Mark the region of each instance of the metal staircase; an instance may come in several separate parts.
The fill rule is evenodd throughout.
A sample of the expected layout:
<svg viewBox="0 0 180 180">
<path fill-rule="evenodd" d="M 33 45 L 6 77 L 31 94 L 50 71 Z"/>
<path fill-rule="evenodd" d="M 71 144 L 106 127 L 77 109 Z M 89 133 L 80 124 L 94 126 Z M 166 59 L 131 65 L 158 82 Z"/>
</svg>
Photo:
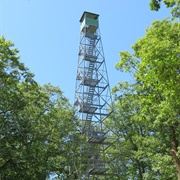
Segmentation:
<svg viewBox="0 0 180 180">
<path fill-rule="evenodd" d="M 112 111 L 110 90 L 105 61 L 101 40 L 100 34 L 98 30 L 98 17 L 99 15 L 87 12 L 84 12 L 80 20 L 81 24 L 81 34 L 79 50 L 78 57 L 78 65 L 76 81 L 75 98 L 75 105 L 77 113 L 77 118 L 82 122 L 80 123 L 81 135 L 86 135 L 87 145 L 85 152 L 88 156 L 82 157 L 82 163 L 86 170 L 79 169 L 79 179 L 107 179 L 106 176 L 112 176 L 116 177 L 116 174 L 114 174 L 109 165 L 109 162 L 107 158 L 108 149 L 115 141 L 113 138 L 112 131 L 105 127 L 105 119 L 110 115 Z"/>
</svg>

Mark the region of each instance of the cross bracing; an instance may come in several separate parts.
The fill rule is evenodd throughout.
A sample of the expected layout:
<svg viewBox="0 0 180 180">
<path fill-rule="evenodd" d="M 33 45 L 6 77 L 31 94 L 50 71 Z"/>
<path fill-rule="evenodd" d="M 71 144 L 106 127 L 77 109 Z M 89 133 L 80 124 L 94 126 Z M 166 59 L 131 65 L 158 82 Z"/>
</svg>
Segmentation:
<svg viewBox="0 0 180 180">
<path fill-rule="evenodd" d="M 80 40 L 78 58 L 78 63 L 76 80 L 75 97 L 75 105 L 77 114 L 77 118 L 79 122 L 79 129 L 81 136 L 85 137 L 87 143 L 85 147 L 83 146 L 81 147 L 82 151 L 82 156 L 81 161 L 82 165 L 82 169 L 77 169 L 78 173 L 77 179 L 108 179 L 108 176 L 116 176 L 110 168 L 109 163 L 108 155 L 109 155 L 108 149 L 114 145 L 115 139 L 113 133 L 106 125 L 106 120 L 108 116 L 112 113 L 113 109 L 111 104 L 112 102 L 108 77 L 102 43 L 99 28 L 99 24 L 98 19 L 99 15 L 94 13 L 84 12 L 80 20 L 81 25 L 80 32 Z"/>
</svg>

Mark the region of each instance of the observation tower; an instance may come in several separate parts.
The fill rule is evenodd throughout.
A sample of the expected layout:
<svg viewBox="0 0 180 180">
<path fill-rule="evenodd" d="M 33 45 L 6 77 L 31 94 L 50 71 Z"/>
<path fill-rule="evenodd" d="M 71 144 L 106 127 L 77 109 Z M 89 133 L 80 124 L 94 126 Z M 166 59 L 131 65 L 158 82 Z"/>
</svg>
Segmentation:
<svg viewBox="0 0 180 180">
<path fill-rule="evenodd" d="M 75 95 L 75 106 L 77 114 L 77 119 L 79 126 L 80 135 L 86 140 L 86 145 L 82 144 L 81 150 L 82 152 L 81 163 L 81 167 L 78 171 L 78 179 L 112 179 L 108 176 L 115 176 L 115 175 L 110 167 L 109 157 L 110 149 L 115 141 L 113 133 L 107 126 L 107 117 L 113 112 L 111 101 L 112 103 L 112 99 L 110 93 L 110 89 L 108 77 L 103 49 L 99 27 L 99 15 L 89 12 L 84 12 L 80 20 L 80 40 L 78 58 L 78 63 L 76 80 Z"/>
</svg>

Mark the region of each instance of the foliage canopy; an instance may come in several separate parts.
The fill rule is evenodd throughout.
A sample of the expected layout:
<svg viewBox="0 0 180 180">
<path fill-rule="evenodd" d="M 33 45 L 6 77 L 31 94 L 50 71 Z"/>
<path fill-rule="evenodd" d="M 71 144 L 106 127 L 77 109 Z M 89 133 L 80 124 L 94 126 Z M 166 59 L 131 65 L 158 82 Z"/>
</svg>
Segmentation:
<svg viewBox="0 0 180 180">
<path fill-rule="evenodd" d="M 122 139 L 119 144 L 119 149 L 124 149 L 125 155 L 120 161 L 126 165 L 123 170 L 122 177 L 133 179 L 135 178 L 142 179 L 177 179 L 177 173 L 180 180 L 180 138 L 180 85 L 179 87 L 180 79 L 180 26 L 178 22 L 173 22 L 166 20 L 161 21 L 156 21 L 148 28 L 144 37 L 139 39 L 132 47 L 134 53 L 124 52 L 120 52 L 121 61 L 116 64 L 116 68 L 121 71 L 131 73 L 134 78 L 134 83 L 120 83 L 111 90 L 115 95 L 115 112 L 112 118 L 116 120 L 114 125 L 121 139 Z"/>
<path fill-rule="evenodd" d="M 33 180 L 38 179 L 45 179 L 52 172 L 59 174 L 68 173 L 66 167 L 71 161 L 72 156 L 74 157 L 76 153 L 74 144 L 78 137 L 75 132 L 75 128 L 72 122 L 74 115 L 74 113 L 67 99 L 63 95 L 62 91 L 60 89 L 49 84 L 42 87 L 34 80 L 34 75 L 26 68 L 24 64 L 19 61 L 18 50 L 13 47 L 13 43 L 2 38 L 0 38 L 0 100 L 1 98 L 0 107 L 0 179 L 8 180 L 19 179 Z"/>
</svg>

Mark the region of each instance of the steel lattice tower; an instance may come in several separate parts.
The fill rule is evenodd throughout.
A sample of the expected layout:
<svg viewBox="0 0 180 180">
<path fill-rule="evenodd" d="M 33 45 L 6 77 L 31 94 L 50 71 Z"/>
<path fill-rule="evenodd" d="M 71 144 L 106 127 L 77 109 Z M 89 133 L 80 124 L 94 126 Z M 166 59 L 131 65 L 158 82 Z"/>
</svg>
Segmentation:
<svg viewBox="0 0 180 180">
<path fill-rule="evenodd" d="M 114 140 L 112 140 L 112 132 L 107 127 L 105 122 L 107 118 L 112 112 L 112 108 L 111 104 L 112 100 L 110 93 L 110 89 L 108 77 L 103 49 L 99 27 L 99 16 L 100 15 L 88 12 L 84 12 L 80 20 L 81 25 L 80 30 L 80 41 L 78 59 L 78 63 L 76 80 L 75 97 L 75 105 L 77 112 L 77 118 L 80 122 L 79 121 L 79 126 L 80 134 L 86 138 L 87 143 L 87 147 L 82 151 L 86 152 L 87 156 L 83 157 L 82 163 L 81 176 L 82 177 L 78 179 L 99 179 L 100 175 L 102 180 L 104 176 L 105 180 L 109 175 L 113 175 L 112 173 L 110 174 L 107 157 L 107 152 L 110 146 L 113 144 Z"/>
</svg>

